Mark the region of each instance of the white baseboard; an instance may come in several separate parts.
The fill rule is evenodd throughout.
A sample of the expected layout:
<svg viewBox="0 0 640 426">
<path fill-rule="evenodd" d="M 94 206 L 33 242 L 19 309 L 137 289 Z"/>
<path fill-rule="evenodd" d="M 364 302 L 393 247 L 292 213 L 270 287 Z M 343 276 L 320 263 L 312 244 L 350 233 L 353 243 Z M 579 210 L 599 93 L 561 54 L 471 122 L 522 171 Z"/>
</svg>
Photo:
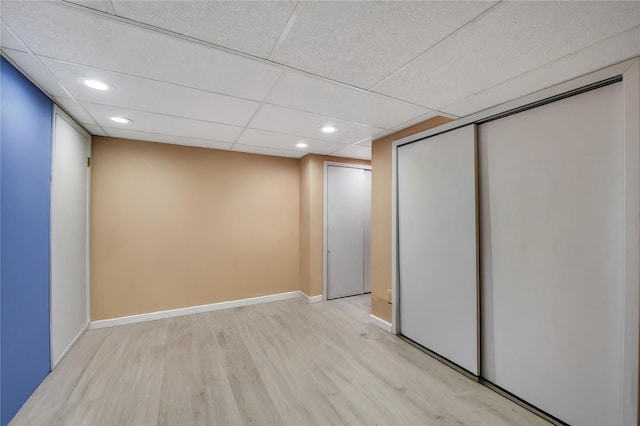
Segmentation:
<svg viewBox="0 0 640 426">
<path fill-rule="evenodd" d="M 115 318 L 102 320 L 92 321 L 89 325 L 89 329 L 94 329 L 141 322 L 206 312 L 252 305 L 283 300 L 300 297 L 300 291 L 293 291 L 282 293 L 230 301 L 221 302 L 209 304 L 155 312 Z"/>
<path fill-rule="evenodd" d="M 311 304 L 323 301 L 323 297 L 322 295 L 310 296 L 306 295 L 304 292 L 300 291 L 299 290 L 300 298 L 310 304 Z"/>
<path fill-rule="evenodd" d="M 52 372 L 62 360 L 68 353 L 71 349 L 77 342 L 79 339 L 86 331 L 89 327 L 90 323 L 87 323 L 80 331 L 59 357 L 58 358 L 54 360 L 52 355 L 51 358 L 52 363 L 51 368 Z"/>
<path fill-rule="evenodd" d="M 372 314 L 370 314 L 370 319 L 373 324 L 377 326 L 390 333 L 392 332 L 392 324 Z"/>
</svg>

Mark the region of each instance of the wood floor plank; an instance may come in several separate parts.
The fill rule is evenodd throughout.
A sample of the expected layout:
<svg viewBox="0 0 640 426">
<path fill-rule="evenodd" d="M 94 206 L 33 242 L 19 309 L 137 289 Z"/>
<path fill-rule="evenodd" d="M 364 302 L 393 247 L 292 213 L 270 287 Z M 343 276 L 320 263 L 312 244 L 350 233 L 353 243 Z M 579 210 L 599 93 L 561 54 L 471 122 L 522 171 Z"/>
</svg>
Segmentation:
<svg viewBox="0 0 640 426">
<path fill-rule="evenodd" d="M 58 367 L 50 374 L 13 419 L 10 425 L 338 425 L 342 424 L 439 425 L 544 425 L 545 421 L 487 388 L 467 378 L 396 337 L 373 325 L 369 319 L 369 294 L 309 305 L 299 300 L 291 300 L 109 328 L 87 331 Z"/>
<path fill-rule="evenodd" d="M 236 317 L 226 313 L 218 317 L 223 325 L 223 330 L 217 332 L 215 337 L 224 357 L 227 375 L 236 404 L 241 415 L 242 424 L 278 424 L 282 423 L 270 394 L 261 378 L 255 363 L 248 350 L 245 343 L 236 326 Z M 237 309 L 243 320 L 247 321 L 246 308 Z"/>
<path fill-rule="evenodd" d="M 193 315 L 192 342 L 192 370 L 191 374 L 192 386 L 192 402 L 194 424 L 201 425 L 211 424 L 222 425 L 241 424 L 241 416 L 234 399 L 231 387 L 227 378 L 225 362 L 222 352 L 214 336 L 222 327 L 214 316 L 207 314 Z"/>
</svg>

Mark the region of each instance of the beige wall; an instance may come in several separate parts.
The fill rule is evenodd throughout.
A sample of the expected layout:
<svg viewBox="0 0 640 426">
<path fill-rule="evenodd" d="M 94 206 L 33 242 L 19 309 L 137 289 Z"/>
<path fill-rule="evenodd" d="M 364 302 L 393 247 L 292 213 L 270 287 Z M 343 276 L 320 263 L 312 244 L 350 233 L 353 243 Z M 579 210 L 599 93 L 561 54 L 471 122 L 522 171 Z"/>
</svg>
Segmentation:
<svg viewBox="0 0 640 426">
<path fill-rule="evenodd" d="M 300 217 L 299 221 L 300 225 L 300 245 L 299 252 L 300 290 L 307 295 L 315 295 L 311 293 L 311 266 L 310 262 L 311 242 L 310 228 L 311 218 L 311 178 L 312 180 L 310 163 L 313 158 L 309 155 L 302 158 L 299 163 L 300 171 Z"/>
<path fill-rule="evenodd" d="M 372 217 L 371 228 L 372 262 L 371 308 L 372 314 L 386 321 L 391 322 L 391 306 L 387 301 L 387 290 L 391 290 L 391 233 L 392 193 L 391 187 L 392 177 L 392 141 L 450 122 L 452 120 L 445 117 L 437 116 L 373 142 L 372 147 Z"/>
<path fill-rule="evenodd" d="M 94 137 L 92 153 L 91 246 L 91 304 L 92 320 L 97 320 L 297 290 L 299 286 L 300 174 L 299 160 L 208 149 L 98 137 Z"/>
<path fill-rule="evenodd" d="M 322 258 L 324 161 L 330 161 L 372 165 L 372 313 L 386 321 L 391 321 L 391 306 L 387 302 L 387 289 L 391 289 L 391 145 L 394 140 L 452 121 L 444 117 L 436 117 L 373 142 L 371 161 L 316 155 L 308 155 L 300 160 L 181 146 L 99 137 L 93 137 L 91 221 L 91 298 L 92 320 L 97 320 L 297 290 L 311 296 L 322 294 Z"/>
<path fill-rule="evenodd" d="M 300 289 L 306 294 L 310 296 L 322 295 L 323 287 L 323 218 L 324 210 L 323 206 L 324 194 L 324 162 L 328 161 L 370 165 L 370 161 L 318 155 L 308 155 L 300 160 L 300 174 L 301 178 L 300 195 L 301 205 L 300 212 L 301 216 L 300 221 Z"/>
</svg>

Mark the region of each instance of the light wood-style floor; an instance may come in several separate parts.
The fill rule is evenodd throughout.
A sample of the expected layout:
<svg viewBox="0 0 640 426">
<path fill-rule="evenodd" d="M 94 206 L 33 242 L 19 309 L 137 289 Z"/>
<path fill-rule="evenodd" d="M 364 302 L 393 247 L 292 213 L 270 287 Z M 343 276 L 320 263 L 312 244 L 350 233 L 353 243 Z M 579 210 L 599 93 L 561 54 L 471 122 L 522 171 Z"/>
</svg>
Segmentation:
<svg viewBox="0 0 640 426">
<path fill-rule="evenodd" d="M 291 300 L 116 327 L 87 331 L 58 367 L 45 380 L 12 421 L 10 425 L 190 425 L 201 424 L 234 425 L 388 424 L 395 425 L 484 425 L 547 424 L 544 420 L 488 389 L 472 381 L 369 322 L 369 294 L 310 305 L 300 300 Z"/>
</svg>

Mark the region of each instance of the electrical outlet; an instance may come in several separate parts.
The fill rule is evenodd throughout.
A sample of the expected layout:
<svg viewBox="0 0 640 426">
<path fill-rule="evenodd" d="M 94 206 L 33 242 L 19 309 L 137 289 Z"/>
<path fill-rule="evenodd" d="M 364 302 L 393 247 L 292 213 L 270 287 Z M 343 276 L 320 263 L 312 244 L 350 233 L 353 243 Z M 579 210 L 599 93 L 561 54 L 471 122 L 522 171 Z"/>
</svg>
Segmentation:
<svg viewBox="0 0 640 426">
<path fill-rule="evenodd" d="M 392 291 L 393 290 L 389 289 L 387 291 L 387 301 L 390 305 L 392 302 Z"/>
</svg>

